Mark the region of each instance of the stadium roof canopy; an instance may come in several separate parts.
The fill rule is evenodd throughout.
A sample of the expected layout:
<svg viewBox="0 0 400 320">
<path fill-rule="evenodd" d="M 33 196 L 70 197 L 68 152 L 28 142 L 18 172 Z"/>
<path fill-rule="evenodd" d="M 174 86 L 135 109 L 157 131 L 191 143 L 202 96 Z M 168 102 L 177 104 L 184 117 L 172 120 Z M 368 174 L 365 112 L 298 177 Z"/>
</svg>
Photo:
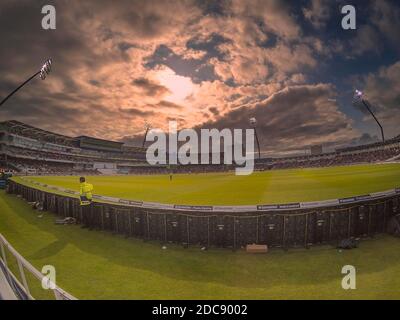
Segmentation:
<svg viewBox="0 0 400 320">
<path fill-rule="evenodd" d="M 42 139 L 51 142 L 67 142 L 72 144 L 76 143 L 76 139 L 71 137 L 55 133 L 38 128 L 32 126 L 15 120 L 11 120 L 9 121 L 5 121 L 0 123 L 1 126 L 7 128 L 11 133 L 20 134 L 26 136 L 31 136 L 34 138 Z"/>
<path fill-rule="evenodd" d="M 116 141 L 103 139 L 87 136 L 83 135 L 84 136 L 79 136 L 74 139 L 83 140 L 89 140 L 101 142 L 107 143 L 111 143 L 123 145 L 125 143 Z"/>
<path fill-rule="evenodd" d="M 6 121 L 0 122 L 0 130 L 14 134 L 45 141 L 52 143 L 59 143 L 71 146 L 72 147 L 82 147 L 99 149 L 105 151 L 122 151 L 122 146 L 125 152 L 141 152 L 146 149 L 139 147 L 133 147 L 127 146 L 122 142 L 108 140 L 87 136 L 70 137 L 45 130 L 14 120 Z"/>
</svg>

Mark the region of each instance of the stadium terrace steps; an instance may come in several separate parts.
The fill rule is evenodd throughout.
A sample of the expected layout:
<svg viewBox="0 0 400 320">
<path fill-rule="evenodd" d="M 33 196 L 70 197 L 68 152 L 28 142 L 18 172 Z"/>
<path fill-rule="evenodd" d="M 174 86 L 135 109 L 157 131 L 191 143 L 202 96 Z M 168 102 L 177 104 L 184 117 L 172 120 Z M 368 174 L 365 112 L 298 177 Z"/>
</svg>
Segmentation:
<svg viewBox="0 0 400 320">
<path fill-rule="evenodd" d="M 117 172 L 106 170 L 103 174 L 114 174 L 118 173 L 133 174 L 150 174 L 159 173 L 168 174 L 172 171 L 165 165 L 150 166 L 146 160 L 146 148 L 126 146 L 117 142 L 83 136 L 73 138 L 42 130 L 17 121 L 0 122 L 0 130 L 2 134 L 0 138 L 0 164 L 3 163 L 7 166 L 25 174 L 74 174 L 78 175 L 98 173 L 95 166 L 96 162 L 107 163 L 114 165 Z M 400 159 L 400 154 L 400 136 L 385 142 L 340 149 L 328 153 L 255 159 L 255 170 L 259 171 L 277 169 L 323 167 L 359 163 L 375 163 L 389 159 Z M 221 164 L 215 165 L 178 165 L 171 170 L 175 173 L 225 172 L 235 169 L 232 165 Z M 222 151 L 221 159 L 225 158 Z M 198 154 L 199 157 L 204 155 Z"/>
</svg>

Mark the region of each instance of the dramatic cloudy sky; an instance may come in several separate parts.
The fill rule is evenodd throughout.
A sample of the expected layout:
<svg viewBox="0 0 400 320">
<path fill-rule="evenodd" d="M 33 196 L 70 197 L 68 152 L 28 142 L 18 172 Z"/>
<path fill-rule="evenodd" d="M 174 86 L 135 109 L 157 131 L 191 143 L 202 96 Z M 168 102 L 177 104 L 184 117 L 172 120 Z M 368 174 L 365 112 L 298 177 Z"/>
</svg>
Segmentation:
<svg viewBox="0 0 400 320">
<path fill-rule="evenodd" d="M 155 127 L 165 129 L 169 120 L 178 120 L 180 128 L 198 127 L 247 128 L 249 117 L 257 117 L 263 151 L 267 153 L 294 152 L 320 142 L 327 147 L 373 141 L 379 133 L 371 117 L 361 107 L 352 105 L 352 93 L 356 87 L 364 91 L 385 127 L 389 137 L 400 134 L 400 57 L 400 6 L 397 1 L 385 0 L 321 0 L 299 1 L 269 0 L 231 0 L 213 1 L 195 0 L 167 1 L 144 1 L 0 0 L 0 97 L 4 96 L 35 71 L 48 55 L 54 58 L 53 74 L 45 81 L 34 80 L 0 109 L 0 120 L 16 119 L 46 129 L 73 136 L 84 134 L 136 143 L 143 134 L 145 121 Z M 346 31 L 341 28 L 341 7 L 351 3 L 357 8 L 357 31 Z M 41 7 L 46 4 L 53 4 L 57 11 L 57 30 L 41 29 Z"/>
</svg>

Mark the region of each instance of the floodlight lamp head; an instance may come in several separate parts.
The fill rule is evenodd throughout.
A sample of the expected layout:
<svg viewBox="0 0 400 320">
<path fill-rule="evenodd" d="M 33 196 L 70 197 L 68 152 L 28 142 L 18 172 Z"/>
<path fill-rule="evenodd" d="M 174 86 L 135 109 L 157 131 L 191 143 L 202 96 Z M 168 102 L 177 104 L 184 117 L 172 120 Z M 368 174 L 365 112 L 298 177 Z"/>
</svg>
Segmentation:
<svg viewBox="0 0 400 320">
<path fill-rule="evenodd" d="M 51 71 L 52 59 L 50 58 L 46 60 L 42 67 L 40 71 L 40 78 L 43 80 L 45 80 L 47 75 L 50 74 Z"/>
<path fill-rule="evenodd" d="M 357 99 L 362 99 L 363 95 L 363 92 L 359 90 L 355 90 L 354 98 Z"/>
</svg>

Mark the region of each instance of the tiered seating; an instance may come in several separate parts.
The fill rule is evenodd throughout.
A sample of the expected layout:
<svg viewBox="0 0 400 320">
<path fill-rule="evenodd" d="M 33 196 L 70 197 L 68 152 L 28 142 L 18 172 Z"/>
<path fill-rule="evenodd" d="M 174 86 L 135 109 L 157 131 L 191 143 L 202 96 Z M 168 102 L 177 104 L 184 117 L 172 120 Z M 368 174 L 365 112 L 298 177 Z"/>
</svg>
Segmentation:
<svg viewBox="0 0 400 320">
<path fill-rule="evenodd" d="M 72 138 L 43 130 L 15 121 L 0 122 L 0 162 L 6 167 L 15 169 L 26 174 L 75 174 L 86 172 L 93 174 L 100 173 L 93 168 L 104 168 L 104 171 L 122 174 L 153 174 L 186 173 L 222 172 L 234 170 L 236 165 L 180 165 L 169 168 L 165 165 L 155 166 L 148 165 L 145 159 L 145 152 L 144 148 L 125 146 L 121 143 L 87 137 L 83 139 L 94 141 L 98 144 L 92 144 L 90 148 L 80 145 L 78 140 L 84 137 Z M 323 167 L 364 163 L 373 163 L 386 161 L 400 157 L 400 136 L 385 142 L 340 149 L 334 152 L 317 155 L 311 155 L 290 157 L 255 159 L 255 170 L 266 170 L 313 167 Z M 116 145 L 117 147 L 111 149 L 108 145 Z"/>
</svg>

